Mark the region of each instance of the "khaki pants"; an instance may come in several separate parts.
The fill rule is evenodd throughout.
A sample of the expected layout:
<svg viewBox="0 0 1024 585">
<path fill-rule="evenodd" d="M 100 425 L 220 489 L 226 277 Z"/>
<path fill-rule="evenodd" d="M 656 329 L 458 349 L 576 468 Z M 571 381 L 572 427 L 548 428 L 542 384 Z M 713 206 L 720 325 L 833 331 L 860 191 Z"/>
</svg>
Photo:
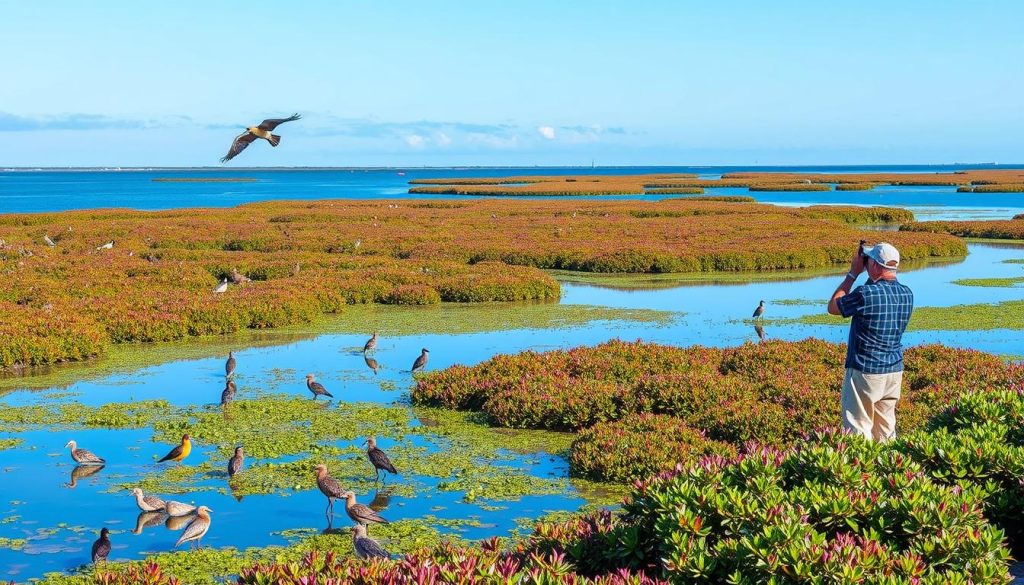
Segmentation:
<svg viewBox="0 0 1024 585">
<path fill-rule="evenodd" d="M 885 374 L 867 374 L 847 367 L 842 390 L 841 403 L 843 428 L 877 441 L 886 441 L 895 437 L 896 431 L 896 421 L 895 412 L 896 404 L 901 395 L 902 371 Z"/>
</svg>

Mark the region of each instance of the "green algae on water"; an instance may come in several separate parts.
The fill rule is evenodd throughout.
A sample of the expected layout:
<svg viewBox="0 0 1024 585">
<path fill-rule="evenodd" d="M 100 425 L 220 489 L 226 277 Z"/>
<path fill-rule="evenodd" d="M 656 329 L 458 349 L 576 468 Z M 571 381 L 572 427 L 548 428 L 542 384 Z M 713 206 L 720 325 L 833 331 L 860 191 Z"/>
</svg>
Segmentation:
<svg viewBox="0 0 1024 585">
<path fill-rule="evenodd" d="M 0 451 L 14 448 L 21 444 L 24 440 L 20 438 L 2 438 L 0 441 Z"/>
<path fill-rule="evenodd" d="M 997 287 L 1014 288 L 1018 285 L 1024 283 L 1024 277 L 1006 277 L 1004 278 L 988 278 L 966 279 L 960 279 L 952 281 L 955 284 L 963 286 L 988 287 Z"/>
<path fill-rule="evenodd" d="M 947 307 L 923 307 L 915 308 L 908 326 L 907 331 L 968 331 L 1002 329 L 1024 330 L 1024 301 L 1008 301 L 995 304 L 981 304 L 959 305 Z M 792 319 L 783 319 L 771 320 L 766 323 L 774 324 L 825 325 L 847 325 L 849 321 L 838 316 L 823 313 L 804 316 Z"/>
</svg>

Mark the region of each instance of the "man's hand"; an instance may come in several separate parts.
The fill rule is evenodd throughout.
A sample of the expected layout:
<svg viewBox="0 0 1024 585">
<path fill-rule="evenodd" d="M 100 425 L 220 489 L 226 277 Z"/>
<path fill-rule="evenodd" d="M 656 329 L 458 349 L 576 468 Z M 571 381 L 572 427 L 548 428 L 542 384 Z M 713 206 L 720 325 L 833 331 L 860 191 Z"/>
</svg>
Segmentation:
<svg viewBox="0 0 1024 585">
<path fill-rule="evenodd" d="M 860 275 L 865 269 L 864 262 L 864 258 L 861 252 L 860 246 L 858 249 L 853 258 L 851 264 L 850 273 L 855 277 Z"/>
</svg>

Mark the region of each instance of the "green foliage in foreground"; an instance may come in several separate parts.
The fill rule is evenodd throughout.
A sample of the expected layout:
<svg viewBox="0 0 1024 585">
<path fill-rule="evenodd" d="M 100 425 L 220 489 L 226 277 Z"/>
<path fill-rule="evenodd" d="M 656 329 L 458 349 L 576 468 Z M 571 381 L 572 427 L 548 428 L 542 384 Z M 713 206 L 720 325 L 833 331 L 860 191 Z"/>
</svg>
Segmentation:
<svg viewBox="0 0 1024 585">
<path fill-rule="evenodd" d="M 981 304 L 959 305 L 947 307 L 923 307 L 915 308 L 908 326 L 908 330 L 968 331 L 979 330 L 1005 329 L 1018 330 L 1024 329 L 1024 301 L 1008 301 L 995 304 Z M 808 315 L 793 319 L 784 319 L 769 321 L 781 324 L 828 325 L 847 325 L 849 320 L 824 313 Z"/>
</svg>

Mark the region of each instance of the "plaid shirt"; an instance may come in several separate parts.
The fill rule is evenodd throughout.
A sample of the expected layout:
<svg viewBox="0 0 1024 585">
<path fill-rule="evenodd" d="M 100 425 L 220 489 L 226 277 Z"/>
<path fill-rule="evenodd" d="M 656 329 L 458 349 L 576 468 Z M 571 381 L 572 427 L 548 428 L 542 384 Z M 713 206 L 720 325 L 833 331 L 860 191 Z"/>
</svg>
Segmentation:
<svg viewBox="0 0 1024 585">
<path fill-rule="evenodd" d="M 845 367 L 869 374 L 891 373 L 903 370 L 903 355 L 901 339 L 913 309 L 913 294 L 910 288 L 893 280 L 881 279 L 877 281 L 870 281 L 837 300 L 837 305 L 843 317 L 852 317 Z"/>
</svg>

